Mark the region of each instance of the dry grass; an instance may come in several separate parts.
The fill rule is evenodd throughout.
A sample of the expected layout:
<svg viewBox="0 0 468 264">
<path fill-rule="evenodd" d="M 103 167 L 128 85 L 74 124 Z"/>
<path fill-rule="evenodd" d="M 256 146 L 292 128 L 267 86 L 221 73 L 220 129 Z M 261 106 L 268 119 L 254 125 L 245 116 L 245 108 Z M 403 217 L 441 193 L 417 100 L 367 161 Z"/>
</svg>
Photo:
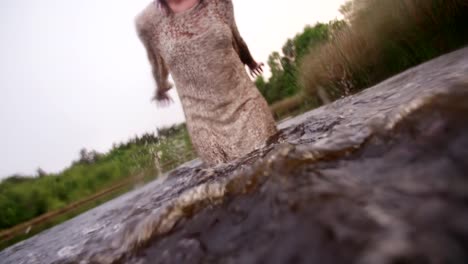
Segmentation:
<svg viewBox="0 0 468 264">
<path fill-rule="evenodd" d="M 464 0 L 353 0 L 352 11 L 345 15 L 350 25 L 333 34 L 332 40 L 311 51 L 304 60 L 301 70 L 301 80 L 306 94 L 315 96 L 317 87 L 325 87 L 333 99 L 361 90 L 420 63 L 465 45 L 468 41 L 468 1 Z"/>
<path fill-rule="evenodd" d="M 297 94 L 297 95 L 290 97 L 284 99 L 278 102 L 271 105 L 270 108 L 275 118 L 275 119 L 279 120 L 280 119 L 286 115 L 295 111 L 299 110 L 304 103 L 306 98 L 307 97 L 302 94 Z"/>
</svg>

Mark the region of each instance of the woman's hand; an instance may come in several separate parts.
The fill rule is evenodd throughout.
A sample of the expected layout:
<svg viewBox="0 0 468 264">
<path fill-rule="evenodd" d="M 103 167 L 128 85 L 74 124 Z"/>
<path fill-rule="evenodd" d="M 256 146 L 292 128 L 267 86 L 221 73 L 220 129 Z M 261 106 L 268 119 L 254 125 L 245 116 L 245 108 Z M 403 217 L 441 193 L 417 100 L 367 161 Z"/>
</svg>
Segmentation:
<svg viewBox="0 0 468 264">
<path fill-rule="evenodd" d="M 170 105 L 173 101 L 171 97 L 169 95 L 167 91 L 157 91 L 155 95 L 152 100 L 154 100 L 156 103 L 158 107 L 166 107 Z"/>
<path fill-rule="evenodd" d="M 251 76 L 254 78 L 257 76 L 261 75 L 263 73 L 263 69 L 261 68 L 265 65 L 262 63 L 258 63 L 254 61 L 254 62 L 248 65 L 248 68 L 249 66 Z"/>
</svg>

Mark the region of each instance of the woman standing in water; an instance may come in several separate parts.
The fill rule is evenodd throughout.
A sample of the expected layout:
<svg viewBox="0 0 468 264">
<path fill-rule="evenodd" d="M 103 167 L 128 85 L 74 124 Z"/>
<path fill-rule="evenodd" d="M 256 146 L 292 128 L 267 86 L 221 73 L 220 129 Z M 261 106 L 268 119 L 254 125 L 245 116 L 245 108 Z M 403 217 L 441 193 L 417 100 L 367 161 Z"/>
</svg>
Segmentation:
<svg viewBox="0 0 468 264">
<path fill-rule="evenodd" d="M 209 165 L 223 163 L 242 156 L 263 145 L 268 138 L 276 132 L 276 126 L 268 105 L 248 76 L 244 65 L 248 66 L 252 74 L 256 75 L 261 73 L 263 65 L 256 62 L 252 57 L 236 26 L 231 0 L 157 0 L 149 5 L 137 18 L 136 22 L 138 34 L 146 49 L 157 87 L 154 98 L 158 103 L 165 104 L 172 102 L 167 93 L 171 88 L 168 78 L 169 72 L 173 78 L 184 109 L 187 125 L 194 147 L 202 161 Z"/>
</svg>

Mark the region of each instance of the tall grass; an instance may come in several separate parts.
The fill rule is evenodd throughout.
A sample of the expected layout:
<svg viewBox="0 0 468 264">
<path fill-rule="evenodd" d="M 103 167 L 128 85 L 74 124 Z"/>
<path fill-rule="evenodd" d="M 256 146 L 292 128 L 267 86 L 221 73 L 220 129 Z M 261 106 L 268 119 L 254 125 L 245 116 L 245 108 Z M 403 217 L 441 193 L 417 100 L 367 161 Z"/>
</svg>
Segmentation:
<svg viewBox="0 0 468 264">
<path fill-rule="evenodd" d="M 468 1 L 464 0 L 355 0 L 348 3 L 344 13 L 348 25 L 339 30 L 335 31 L 328 42 L 313 49 L 303 60 L 300 77 L 306 94 L 315 96 L 319 87 L 324 87 L 333 99 L 361 90 L 416 65 L 445 53 L 461 47 L 468 43 Z"/>
</svg>

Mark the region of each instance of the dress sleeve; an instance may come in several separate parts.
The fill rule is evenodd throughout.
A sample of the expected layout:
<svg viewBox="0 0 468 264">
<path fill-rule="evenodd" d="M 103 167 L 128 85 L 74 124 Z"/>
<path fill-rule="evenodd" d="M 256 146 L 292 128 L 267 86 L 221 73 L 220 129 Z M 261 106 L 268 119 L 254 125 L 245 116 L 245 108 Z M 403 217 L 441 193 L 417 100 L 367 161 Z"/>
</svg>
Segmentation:
<svg viewBox="0 0 468 264">
<path fill-rule="evenodd" d="M 222 2 L 221 7 L 221 13 L 224 18 L 230 27 L 233 35 L 233 44 L 234 48 L 237 52 L 242 62 L 247 65 L 250 65 L 255 62 L 251 54 L 247 45 L 241 36 L 237 27 L 234 15 L 234 11 L 233 7 L 232 0 L 218 0 Z"/>
<path fill-rule="evenodd" d="M 153 38 L 152 36 L 154 35 L 148 27 L 148 22 L 144 14 L 143 14 L 136 18 L 136 28 L 138 35 L 146 50 L 148 59 L 151 65 L 152 70 L 152 74 L 156 84 L 156 89 L 155 94 L 153 99 L 157 98 L 158 94 L 164 93 L 170 90 L 172 87 L 168 79 L 169 73 L 168 69 L 163 59 L 160 55 L 154 44 Z"/>
</svg>

